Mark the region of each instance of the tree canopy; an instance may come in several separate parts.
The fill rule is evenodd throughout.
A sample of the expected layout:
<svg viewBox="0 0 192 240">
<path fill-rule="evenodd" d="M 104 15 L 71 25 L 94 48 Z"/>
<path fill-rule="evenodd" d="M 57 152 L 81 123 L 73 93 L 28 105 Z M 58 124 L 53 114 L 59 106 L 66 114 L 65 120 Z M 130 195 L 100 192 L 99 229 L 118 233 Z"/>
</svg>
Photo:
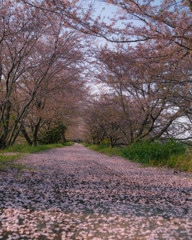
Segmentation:
<svg viewBox="0 0 192 240">
<path fill-rule="evenodd" d="M 192 93 L 191 89 L 192 71 L 191 57 L 192 53 L 192 2 L 188 0 L 184 1 L 170 0 L 157 1 L 149 0 L 109 0 L 104 3 L 112 5 L 117 14 L 111 14 L 107 20 L 100 15 L 95 15 L 94 3 L 89 3 L 86 8 L 84 0 L 62 1 L 48 1 L 6 0 L 1 3 L 0 14 L 0 149 L 14 144 L 18 136 L 23 135 L 28 143 L 35 144 L 42 140 L 45 133 L 51 132 L 58 121 L 67 127 L 77 124 L 77 120 L 84 131 L 85 138 L 96 143 L 107 141 L 113 146 L 117 144 L 128 144 L 148 138 L 152 141 L 156 139 L 174 137 L 184 139 L 191 139 L 192 106 L 191 108 Z M 95 85 L 96 95 L 90 89 L 91 85 Z M 99 44 L 100 39 L 104 39 L 106 44 Z"/>
</svg>

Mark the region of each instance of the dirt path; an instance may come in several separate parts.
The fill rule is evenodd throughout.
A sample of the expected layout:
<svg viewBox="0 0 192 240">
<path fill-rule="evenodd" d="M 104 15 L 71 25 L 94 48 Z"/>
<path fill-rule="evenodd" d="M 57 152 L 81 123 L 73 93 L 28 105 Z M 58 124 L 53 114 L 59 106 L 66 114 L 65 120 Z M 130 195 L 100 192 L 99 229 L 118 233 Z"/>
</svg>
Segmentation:
<svg viewBox="0 0 192 240">
<path fill-rule="evenodd" d="M 22 239 L 39 239 L 43 240 L 47 239 L 64 240 L 72 239 L 79 240 L 87 240 L 134 239 L 143 240 L 164 239 L 171 240 L 192 239 L 192 175 L 188 174 L 180 174 L 174 175 L 172 170 L 152 168 L 142 168 L 139 164 L 130 162 L 119 157 L 109 157 L 92 151 L 80 145 L 76 144 L 73 146 L 50 150 L 45 152 L 28 155 L 21 162 L 26 164 L 31 168 L 18 174 L 16 170 L 10 170 L 8 173 L 0 172 L 0 239 L 7 239 L 11 240 Z"/>
</svg>

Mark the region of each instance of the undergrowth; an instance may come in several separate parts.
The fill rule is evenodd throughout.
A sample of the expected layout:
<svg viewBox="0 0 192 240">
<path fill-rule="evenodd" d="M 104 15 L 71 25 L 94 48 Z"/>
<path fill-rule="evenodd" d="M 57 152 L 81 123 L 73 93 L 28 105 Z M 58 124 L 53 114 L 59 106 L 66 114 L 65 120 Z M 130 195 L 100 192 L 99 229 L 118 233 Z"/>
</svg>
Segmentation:
<svg viewBox="0 0 192 240">
<path fill-rule="evenodd" d="M 84 145 L 91 149 L 111 156 L 112 155 L 122 156 L 123 157 L 130 160 L 141 163 L 148 166 L 166 166 L 170 168 L 174 168 L 183 171 L 187 171 L 192 172 L 192 150 L 188 147 L 182 143 L 171 139 L 165 143 L 157 142 L 151 143 L 147 141 L 140 142 L 131 144 L 130 146 L 123 148 L 115 147 L 117 148 L 111 148 L 105 145 Z"/>
</svg>

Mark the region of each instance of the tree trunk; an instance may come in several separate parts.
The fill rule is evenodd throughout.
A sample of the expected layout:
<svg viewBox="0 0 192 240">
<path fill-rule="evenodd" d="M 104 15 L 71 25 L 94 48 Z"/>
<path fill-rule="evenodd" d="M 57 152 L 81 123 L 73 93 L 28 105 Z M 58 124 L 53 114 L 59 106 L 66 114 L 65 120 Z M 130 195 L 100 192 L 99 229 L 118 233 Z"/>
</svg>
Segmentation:
<svg viewBox="0 0 192 240">
<path fill-rule="evenodd" d="M 2 119 L 1 124 L 3 125 L 2 128 L 2 132 L 0 140 L 0 148 L 5 148 L 7 145 L 7 139 L 9 132 L 9 126 L 10 116 L 11 106 L 11 102 L 8 100 L 5 104 L 4 118 L 2 115 Z"/>
<path fill-rule="evenodd" d="M 40 125 L 42 119 L 43 118 L 39 117 L 38 121 L 35 127 L 33 135 L 33 145 L 36 146 L 37 146 L 37 137 Z"/>
<path fill-rule="evenodd" d="M 21 131 L 26 140 L 29 145 L 32 145 L 32 142 L 29 136 L 24 127 L 23 125 L 21 128 Z"/>
</svg>

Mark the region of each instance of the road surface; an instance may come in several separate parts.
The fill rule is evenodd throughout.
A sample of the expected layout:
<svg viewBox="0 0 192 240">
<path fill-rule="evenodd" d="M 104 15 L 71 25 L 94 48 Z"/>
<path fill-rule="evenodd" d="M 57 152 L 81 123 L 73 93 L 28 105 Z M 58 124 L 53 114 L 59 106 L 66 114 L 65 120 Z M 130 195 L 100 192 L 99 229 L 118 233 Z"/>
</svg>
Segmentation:
<svg viewBox="0 0 192 240">
<path fill-rule="evenodd" d="M 139 164 L 128 161 L 116 156 L 110 157 L 90 150 L 79 144 L 73 146 L 55 149 L 39 153 L 28 155 L 19 162 L 25 163 L 27 167 L 24 171 L 10 170 L 7 172 L 0 172 L 0 239 L 8 239 L 12 240 L 19 239 L 35 239 L 68 240 L 72 239 L 79 240 L 110 240 L 115 239 L 126 240 L 133 239 L 144 240 L 165 239 L 169 240 L 180 239 L 192 239 L 192 175 L 184 173 L 174 174 L 173 170 L 170 170 L 161 168 L 143 167 Z"/>
</svg>

